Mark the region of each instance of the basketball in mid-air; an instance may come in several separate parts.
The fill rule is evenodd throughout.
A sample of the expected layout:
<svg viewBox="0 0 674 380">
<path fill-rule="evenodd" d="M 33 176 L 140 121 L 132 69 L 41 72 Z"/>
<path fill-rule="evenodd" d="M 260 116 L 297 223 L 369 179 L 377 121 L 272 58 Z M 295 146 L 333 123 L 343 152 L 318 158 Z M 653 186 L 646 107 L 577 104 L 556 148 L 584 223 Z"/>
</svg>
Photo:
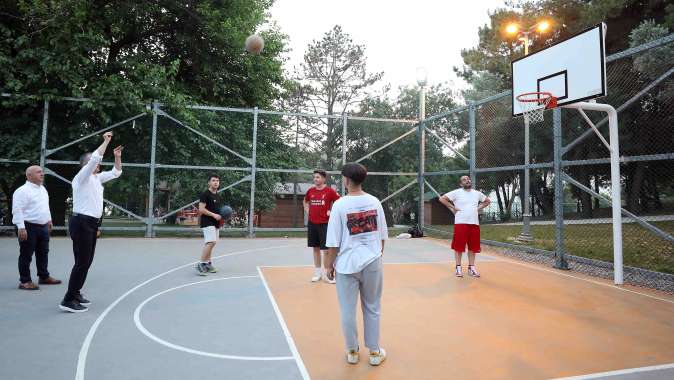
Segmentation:
<svg viewBox="0 0 674 380">
<path fill-rule="evenodd" d="M 252 54 L 260 54 L 264 47 L 264 40 L 258 34 L 253 34 L 246 38 L 245 43 L 245 47 L 246 51 Z"/>
</svg>

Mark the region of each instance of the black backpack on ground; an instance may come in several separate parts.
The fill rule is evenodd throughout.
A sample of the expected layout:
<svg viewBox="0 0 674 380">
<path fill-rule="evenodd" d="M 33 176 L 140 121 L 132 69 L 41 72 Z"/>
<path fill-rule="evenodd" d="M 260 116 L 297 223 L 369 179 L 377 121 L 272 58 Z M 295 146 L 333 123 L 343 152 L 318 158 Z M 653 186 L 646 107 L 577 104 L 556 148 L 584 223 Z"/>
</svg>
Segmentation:
<svg viewBox="0 0 674 380">
<path fill-rule="evenodd" d="M 411 236 L 413 238 L 419 238 L 424 237 L 423 230 L 422 232 L 418 225 L 414 225 L 413 227 L 408 230 L 408 232 Z"/>
</svg>

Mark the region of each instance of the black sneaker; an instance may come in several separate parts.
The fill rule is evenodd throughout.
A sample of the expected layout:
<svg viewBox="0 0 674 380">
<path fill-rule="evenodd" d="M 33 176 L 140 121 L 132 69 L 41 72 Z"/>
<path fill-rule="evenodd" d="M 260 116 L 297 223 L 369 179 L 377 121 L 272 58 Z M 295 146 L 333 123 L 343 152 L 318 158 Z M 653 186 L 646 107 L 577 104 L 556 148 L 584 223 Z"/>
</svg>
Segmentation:
<svg viewBox="0 0 674 380">
<path fill-rule="evenodd" d="M 76 313 L 80 313 L 88 311 L 88 308 L 80 304 L 76 301 L 63 301 L 59 306 L 60 309 L 67 312 Z"/>
<path fill-rule="evenodd" d="M 197 263 L 196 268 L 198 275 L 203 276 L 207 276 L 209 272 L 208 265 L 209 264 L 205 263 L 199 262 L 201 263 Z"/>
<path fill-rule="evenodd" d="M 75 299 L 80 305 L 87 306 L 91 305 L 91 301 L 90 301 L 85 298 L 80 294 L 76 294 L 78 295 L 75 295 Z"/>
</svg>

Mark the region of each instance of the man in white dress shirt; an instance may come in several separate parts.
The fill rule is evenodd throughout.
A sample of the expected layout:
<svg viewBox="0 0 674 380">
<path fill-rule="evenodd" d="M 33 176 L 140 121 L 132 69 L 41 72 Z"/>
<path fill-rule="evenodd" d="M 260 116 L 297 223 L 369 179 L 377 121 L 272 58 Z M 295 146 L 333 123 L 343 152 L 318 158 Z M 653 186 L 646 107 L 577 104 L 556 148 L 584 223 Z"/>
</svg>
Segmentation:
<svg viewBox="0 0 674 380">
<path fill-rule="evenodd" d="M 31 280 L 30 265 L 33 254 L 35 252 L 37 272 L 39 279 L 39 284 L 52 285 L 58 284 L 62 282 L 51 277 L 48 270 L 49 239 L 52 228 L 52 223 L 49 205 L 49 197 L 47 191 L 43 185 L 44 175 L 41 166 L 29 166 L 26 171 L 26 183 L 15 191 L 12 198 L 12 212 L 13 218 L 12 222 L 16 225 L 20 251 L 18 262 L 18 266 L 20 277 L 19 289 L 28 290 L 36 290 L 40 287 Z"/>
<path fill-rule="evenodd" d="M 93 153 L 86 153 L 80 157 L 80 163 L 82 167 L 72 181 L 73 195 L 73 213 L 69 223 L 69 230 L 73 245 L 73 250 L 75 262 L 70 276 L 67 293 L 59 306 L 61 310 L 72 312 L 84 312 L 88 310 L 87 306 L 91 304 L 80 292 L 85 282 L 90 267 L 93 261 L 99 223 L 103 210 L 103 184 L 121 175 L 121 155 L 123 147 L 119 146 L 114 149 L 115 162 L 112 171 L 100 172 L 100 163 L 112 138 L 112 132 L 107 132 L 103 135 L 104 141 Z"/>
</svg>

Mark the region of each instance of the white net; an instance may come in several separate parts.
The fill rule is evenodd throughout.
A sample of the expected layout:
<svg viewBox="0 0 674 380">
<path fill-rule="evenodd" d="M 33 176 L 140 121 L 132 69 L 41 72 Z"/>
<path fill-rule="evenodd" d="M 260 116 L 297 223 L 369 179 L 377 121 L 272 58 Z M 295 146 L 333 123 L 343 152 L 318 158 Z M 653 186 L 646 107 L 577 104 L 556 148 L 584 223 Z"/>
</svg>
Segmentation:
<svg viewBox="0 0 674 380">
<path fill-rule="evenodd" d="M 552 98 L 548 94 L 534 93 L 530 94 L 524 94 L 517 97 L 521 109 L 525 120 L 529 125 L 544 122 L 544 112 Z"/>
</svg>

